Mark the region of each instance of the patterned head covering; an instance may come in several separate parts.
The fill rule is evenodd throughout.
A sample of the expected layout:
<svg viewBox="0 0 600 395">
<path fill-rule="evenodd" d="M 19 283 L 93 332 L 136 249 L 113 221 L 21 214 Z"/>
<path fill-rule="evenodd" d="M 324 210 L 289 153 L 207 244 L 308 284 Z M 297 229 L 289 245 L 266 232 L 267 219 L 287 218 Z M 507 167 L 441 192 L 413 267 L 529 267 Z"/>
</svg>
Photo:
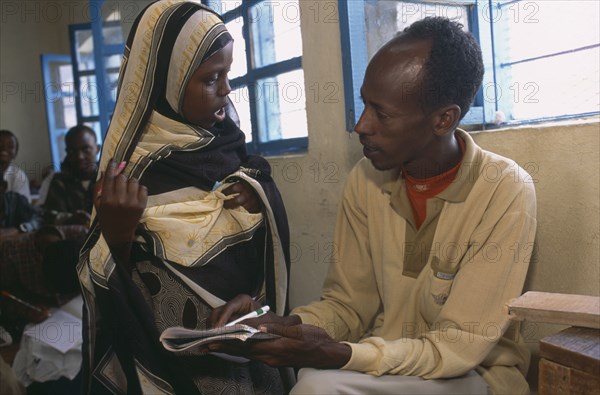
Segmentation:
<svg viewBox="0 0 600 395">
<path fill-rule="evenodd" d="M 173 142 L 181 146 L 197 139 L 199 133 L 208 138 L 210 133 L 194 125 L 184 124 L 182 110 L 185 89 L 189 80 L 200 64 L 233 40 L 219 16 L 196 1 L 167 0 L 154 3 L 147 8 L 133 26 L 125 51 L 120 73 L 117 101 L 111 123 L 105 139 L 100 167 L 104 169 L 112 157 L 115 161 L 128 160 L 134 145 L 140 142 L 141 135 L 152 129 L 153 121 L 157 121 L 159 127 L 169 130 L 180 138 L 174 140 L 164 134 L 158 143 Z M 154 110 L 164 117 L 153 114 Z"/>
</svg>

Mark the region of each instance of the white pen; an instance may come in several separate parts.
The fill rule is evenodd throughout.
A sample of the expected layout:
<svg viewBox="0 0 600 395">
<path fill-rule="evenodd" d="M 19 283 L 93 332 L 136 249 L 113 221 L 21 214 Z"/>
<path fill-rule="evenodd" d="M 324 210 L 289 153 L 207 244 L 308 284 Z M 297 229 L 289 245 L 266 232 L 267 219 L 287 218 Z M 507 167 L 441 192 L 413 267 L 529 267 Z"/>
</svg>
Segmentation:
<svg viewBox="0 0 600 395">
<path fill-rule="evenodd" d="M 264 306 L 243 316 L 226 324 L 225 326 L 231 326 L 236 324 L 247 319 L 259 317 L 267 313 L 270 309 L 271 308 L 267 305 Z"/>
</svg>

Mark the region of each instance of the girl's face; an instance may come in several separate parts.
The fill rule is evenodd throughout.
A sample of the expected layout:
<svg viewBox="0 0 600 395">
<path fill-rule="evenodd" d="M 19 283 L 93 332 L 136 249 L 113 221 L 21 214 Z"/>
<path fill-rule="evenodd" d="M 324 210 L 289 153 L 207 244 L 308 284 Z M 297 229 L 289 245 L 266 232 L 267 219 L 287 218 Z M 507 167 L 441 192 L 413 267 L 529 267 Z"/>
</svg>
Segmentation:
<svg viewBox="0 0 600 395">
<path fill-rule="evenodd" d="M 225 112 L 224 108 L 227 102 L 227 96 L 231 91 L 227 74 L 232 63 L 233 43 L 232 41 L 220 50 L 215 53 L 199 66 L 190 79 L 185 89 L 183 104 L 183 116 L 190 123 L 208 129 L 218 122 L 222 122 L 225 118 Z"/>
</svg>

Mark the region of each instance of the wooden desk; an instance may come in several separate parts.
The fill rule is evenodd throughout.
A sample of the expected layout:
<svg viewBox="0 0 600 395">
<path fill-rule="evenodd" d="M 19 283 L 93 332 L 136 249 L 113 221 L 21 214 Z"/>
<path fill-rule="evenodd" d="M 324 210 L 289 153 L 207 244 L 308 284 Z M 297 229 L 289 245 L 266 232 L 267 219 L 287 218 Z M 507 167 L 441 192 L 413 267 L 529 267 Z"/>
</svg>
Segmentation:
<svg viewBox="0 0 600 395">
<path fill-rule="evenodd" d="M 540 395 L 550 394 L 555 395 L 574 395 L 579 394 L 583 395 L 600 394 L 600 330 L 596 329 L 577 327 L 572 327 L 540 340 L 540 355 L 538 391 Z"/>
</svg>

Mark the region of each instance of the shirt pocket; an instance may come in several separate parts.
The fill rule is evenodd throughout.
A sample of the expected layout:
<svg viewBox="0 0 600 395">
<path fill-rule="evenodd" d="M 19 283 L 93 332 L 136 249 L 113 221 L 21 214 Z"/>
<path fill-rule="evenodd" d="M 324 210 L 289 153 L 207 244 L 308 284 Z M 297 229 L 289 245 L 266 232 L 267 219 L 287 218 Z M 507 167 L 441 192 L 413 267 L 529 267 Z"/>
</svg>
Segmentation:
<svg viewBox="0 0 600 395">
<path fill-rule="evenodd" d="M 448 298 L 454 278 L 458 269 L 458 265 L 451 265 L 442 263 L 437 256 L 432 256 L 431 260 L 431 264 L 427 274 L 422 291 L 421 300 L 421 314 L 428 324 L 432 324 L 436 319 Z"/>
</svg>

